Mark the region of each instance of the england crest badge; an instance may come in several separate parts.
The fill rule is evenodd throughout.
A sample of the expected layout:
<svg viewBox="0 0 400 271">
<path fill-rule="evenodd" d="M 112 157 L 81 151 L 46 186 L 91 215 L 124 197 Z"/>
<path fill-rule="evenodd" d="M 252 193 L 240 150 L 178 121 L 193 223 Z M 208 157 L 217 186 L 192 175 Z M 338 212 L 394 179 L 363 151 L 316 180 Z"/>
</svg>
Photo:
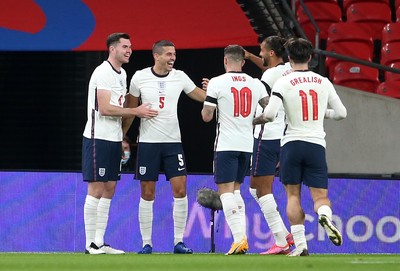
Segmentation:
<svg viewBox="0 0 400 271">
<path fill-rule="evenodd" d="M 144 175 L 146 172 L 146 167 L 141 166 L 140 165 L 139 170 L 140 175 Z"/>
</svg>

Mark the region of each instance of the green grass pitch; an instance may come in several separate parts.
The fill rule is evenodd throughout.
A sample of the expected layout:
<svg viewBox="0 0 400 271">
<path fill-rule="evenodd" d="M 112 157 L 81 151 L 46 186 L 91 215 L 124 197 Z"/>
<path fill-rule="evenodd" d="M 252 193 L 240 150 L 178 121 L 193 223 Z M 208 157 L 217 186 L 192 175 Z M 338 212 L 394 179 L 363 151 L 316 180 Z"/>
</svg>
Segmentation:
<svg viewBox="0 0 400 271">
<path fill-rule="evenodd" d="M 305 270 L 334 271 L 381 271 L 400 271 L 400 254 L 312 254 L 308 257 L 287 257 L 283 255 L 270 256 L 251 254 L 226 256 L 222 254 L 201 254 L 185 255 L 163 254 L 141 255 L 130 253 L 123 255 L 88 255 L 76 253 L 0 253 L 0 270 L 14 271 L 25 270 L 33 271 L 64 270 L 74 270 L 78 271 L 85 270 L 107 270 L 111 271 L 128 270 L 132 271 L 137 270 L 141 270 L 148 271 L 152 270 L 163 271 L 171 270 L 200 271 L 209 271 L 213 270 L 222 271 L 234 271 L 261 270 L 270 271 L 274 270 L 283 271 L 301 271 Z"/>
</svg>

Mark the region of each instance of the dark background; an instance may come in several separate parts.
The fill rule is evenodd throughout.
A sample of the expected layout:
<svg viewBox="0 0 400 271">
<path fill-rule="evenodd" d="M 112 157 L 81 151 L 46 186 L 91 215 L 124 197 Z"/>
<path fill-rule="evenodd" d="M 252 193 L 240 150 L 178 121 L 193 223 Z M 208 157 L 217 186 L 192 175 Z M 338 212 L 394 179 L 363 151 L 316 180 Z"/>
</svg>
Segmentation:
<svg viewBox="0 0 400 271">
<path fill-rule="evenodd" d="M 82 135 L 86 119 L 87 87 L 92 72 L 107 56 L 107 52 L 0 52 L 0 78 L 1 100 L 0 114 L 1 118 L 0 149 L 0 170 L 48 170 L 81 171 L 81 147 Z M 215 134 L 215 122 L 206 123 L 202 121 L 200 112 L 203 104 L 192 100 L 183 94 L 179 101 L 178 108 L 183 144 L 187 162 L 188 171 L 194 173 L 212 173 L 212 161 L 213 145 Z M 223 60 L 223 47 L 214 49 L 190 50 L 177 50 L 177 60 L 174 68 L 185 71 L 200 88 L 203 77 L 212 77 L 224 73 Z M 123 66 L 128 76 L 128 87 L 133 74 L 137 70 L 153 65 L 153 59 L 150 51 L 134 51 L 129 63 Z M 255 77 L 261 77 L 261 71 L 252 63 L 247 63 L 243 70 Z M 135 141 L 139 121 L 137 119 L 127 134 Z M 258 55 L 258 47 L 245 48 Z"/>
</svg>

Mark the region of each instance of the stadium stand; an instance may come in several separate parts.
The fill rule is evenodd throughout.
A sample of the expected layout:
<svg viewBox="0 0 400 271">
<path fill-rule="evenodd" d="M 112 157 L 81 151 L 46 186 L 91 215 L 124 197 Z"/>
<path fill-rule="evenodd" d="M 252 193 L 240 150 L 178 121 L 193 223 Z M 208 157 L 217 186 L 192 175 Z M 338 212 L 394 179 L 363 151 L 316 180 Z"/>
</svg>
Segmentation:
<svg viewBox="0 0 400 271">
<path fill-rule="evenodd" d="M 374 42 L 368 26 L 367 24 L 363 23 L 338 22 L 340 23 L 332 23 L 328 29 L 327 45 L 334 43 L 344 47 L 353 46 L 353 48 L 357 48 L 357 45 L 360 43 L 369 48 L 372 55 L 374 52 Z"/>
<path fill-rule="evenodd" d="M 394 98 L 400 99 L 400 81 L 386 81 L 379 84 L 375 92 L 377 94 L 378 94 Z"/>
<path fill-rule="evenodd" d="M 400 48 L 394 48 L 395 45 L 386 45 L 387 41 L 396 42 L 400 39 L 400 34 L 397 34 L 399 26 L 394 22 L 399 19 L 395 16 L 395 12 L 398 7 L 400 14 L 400 0 L 289 0 L 287 1 L 273 1 L 276 8 L 283 20 L 285 30 L 291 34 L 289 36 L 281 32 L 276 33 L 286 37 L 301 36 L 310 40 L 315 45 L 315 55 L 310 63 L 310 68 L 319 73 L 326 76 L 336 84 L 361 90 L 376 93 L 377 87 L 382 81 L 397 81 L 400 76 L 394 69 L 398 71 L 400 63 L 400 53 L 394 54 L 393 51 L 400 52 Z M 315 23 L 320 31 L 317 40 Z M 287 2 L 291 3 L 290 7 Z"/>
<path fill-rule="evenodd" d="M 396 21 L 399 22 L 400 22 L 400 5 L 398 6 L 397 6 L 396 10 L 395 14 L 396 12 L 396 19 L 397 17 Z"/>
<path fill-rule="evenodd" d="M 391 11 L 390 6 L 385 3 L 374 1 L 376 2 L 357 2 L 352 4 L 347 8 L 346 13 L 347 22 L 367 23 L 371 30 L 371 34 L 374 40 L 381 40 L 382 30 L 385 25 L 391 22 Z"/>
<path fill-rule="evenodd" d="M 346 62 L 340 62 L 335 66 L 333 74 L 333 83 L 351 88 L 358 89 L 369 92 L 374 92 L 380 83 L 379 78 L 379 72 L 377 69 L 366 66 L 360 65 L 354 63 Z"/>
<path fill-rule="evenodd" d="M 326 40 L 328 35 L 328 29 L 331 24 L 342 21 L 342 11 L 338 4 L 333 2 L 322 2 L 310 2 L 304 3 L 311 14 L 320 30 L 319 37 L 320 40 Z M 307 37 L 311 42 L 315 43 L 316 30 L 311 21 L 311 20 L 304 10 L 304 8 L 300 5 L 296 12 L 296 16 L 299 23 Z"/>
<path fill-rule="evenodd" d="M 382 3 L 386 5 L 390 8 L 390 1 L 388 0 L 343 0 L 342 4 L 343 8 L 343 10 L 346 14 L 346 12 L 350 5 L 351 5 L 355 3 Z"/>
<path fill-rule="evenodd" d="M 387 66 L 389 66 L 393 63 L 398 62 L 400 62 L 400 42 L 395 42 L 391 43 L 387 43 L 382 46 L 381 53 L 381 59 L 380 64 Z"/>
<path fill-rule="evenodd" d="M 392 22 L 385 25 L 382 31 L 382 38 L 381 40 L 383 45 L 387 43 L 396 42 L 400 42 L 400 22 Z"/>
<path fill-rule="evenodd" d="M 372 54 L 369 46 L 362 43 L 358 43 L 356 49 L 353 47 L 342 46 L 340 43 L 331 43 L 327 45 L 327 49 L 325 50 L 332 52 L 343 55 L 360 59 L 365 60 L 372 62 L 373 54 Z M 325 63 L 326 69 L 326 73 L 331 80 L 333 79 L 333 73 L 336 65 L 342 61 L 338 59 L 333 57 L 326 57 Z"/>
<path fill-rule="evenodd" d="M 313 2 L 326 2 L 335 4 L 340 6 L 337 0 L 303 0 L 303 1 L 305 4 Z M 297 11 L 300 5 L 300 1 L 298 0 L 295 1 L 295 7 Z"/>
<path fill-rule="evenodd" d="M 400 74 L 386 71 L 385 74 L 385 81 L 400 81 Z M 395 63 L 391 63 L 390 67 L 392 68 L 399 69 L 400 71 L 400 62 L 393 62 Z"/>
</svg>

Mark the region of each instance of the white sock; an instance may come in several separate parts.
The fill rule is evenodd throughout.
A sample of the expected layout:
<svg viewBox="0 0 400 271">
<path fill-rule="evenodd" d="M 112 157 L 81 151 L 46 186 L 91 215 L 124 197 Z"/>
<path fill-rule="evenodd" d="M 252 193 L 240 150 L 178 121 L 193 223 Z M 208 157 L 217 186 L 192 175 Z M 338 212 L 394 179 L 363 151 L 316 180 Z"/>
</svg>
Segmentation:
<svg viewBox="0 0 400 271">
<path fill-rule="evenodd" d="M 152 245 L 152 233 L 153 211 L 153 206 L 154 200 L 150 201 L 147 201 L 141 198 L 140 198 L 138 215 L 139 219 L 140 230 L 142 238 L 143 244 L 143 248 L 148 243 L 151 247 Z"/>
<path fill-rule="evenodd" d="M 297 249 L 301 249 L 308 248 L 307 245 L 305 234 L 305 226 L 301 224 L 297 224 L 299 225 L 292 225 L 291 228 L 291 232 L 293 236 L 294 241 L 296 248 Z"/>
<path fill-rule="evenodd" d="M 97 214 L 97 208 L 99 201 L 99 199 L 89 195 L 87 195 L 85 200 L 84 209 L 84 223 L 85 227 L 86 243 L 86 248 L 89 248 L 90 244 L 95 241 L 96 226 Z"/>
<path fill-rule="evenodd" d="M 332 221 L 332 209 L 327 205 L 323 205 L 318 208 L 317 213 L 319 215 L 324 215 L 328 217 L 330 221 L 331 219 Z"/>
<path fill-rule="evenodd" d="M 259 198 L 259 203 L 262 211 L 269 227 L 273 234 L 275 238 L 276 245 L 282 247 L 287 246 L 286 235 L 287 235 L 284 231 L 282 227 L 283 223 L 282 219 L 277 209 L 277 205 L 275 200 L 273 194 L 268 194 Z"/>
<path fill-rule="evenodd" d="M 103 245 L 104 243 L 104 237 L 108 222 L 109 212 L 111 201 L 111 199 L 103 198 L 104 197 L 100 198 L 99 203 L 97 209 L 96 233 L 95 236 L 95 244 L 99 247 Z"/>
<path fill-rule="evenodd" d="M 243 231 L 242 225 L 237 204 L 235 203 L 234 194 L 232 193 L 225 193 L 220 196 L 226 221 L 232 233 L 234 240 L 235 244 L 236 243 L 240 242 L 244 237 L 245 239 L 245 234 Z"/>
<path fill-rule="evenodd" d="M 238 207 L 240 217 L 242 225 L 243 231 L 247 237 L 247 231 L 246 218 L 246 214 L 245 210 L 246 210 L 244 201 L 240 193 L 240 190 L 234 190 L 234 198 L 236 203 Z"/>
<path fill-rule="evenodd" d="M 175 245 L 180 242 L 183 242 L 183 236 L 186 226 L 187 219 L 188 213 L 188 199 L 186 195 L 184 198 L 174 198 L 173 212 L 174 230 L 174 245 Z"/>
<path fill-rule="evenodd" d="M 258 204 L 259 202 L 259 201 L 258 197 L 256 193 L 256 189 L 255 188 L 251 188 L 250 186 L 249 191 L 252 196 L 256 201 Z"/>
</svg>

